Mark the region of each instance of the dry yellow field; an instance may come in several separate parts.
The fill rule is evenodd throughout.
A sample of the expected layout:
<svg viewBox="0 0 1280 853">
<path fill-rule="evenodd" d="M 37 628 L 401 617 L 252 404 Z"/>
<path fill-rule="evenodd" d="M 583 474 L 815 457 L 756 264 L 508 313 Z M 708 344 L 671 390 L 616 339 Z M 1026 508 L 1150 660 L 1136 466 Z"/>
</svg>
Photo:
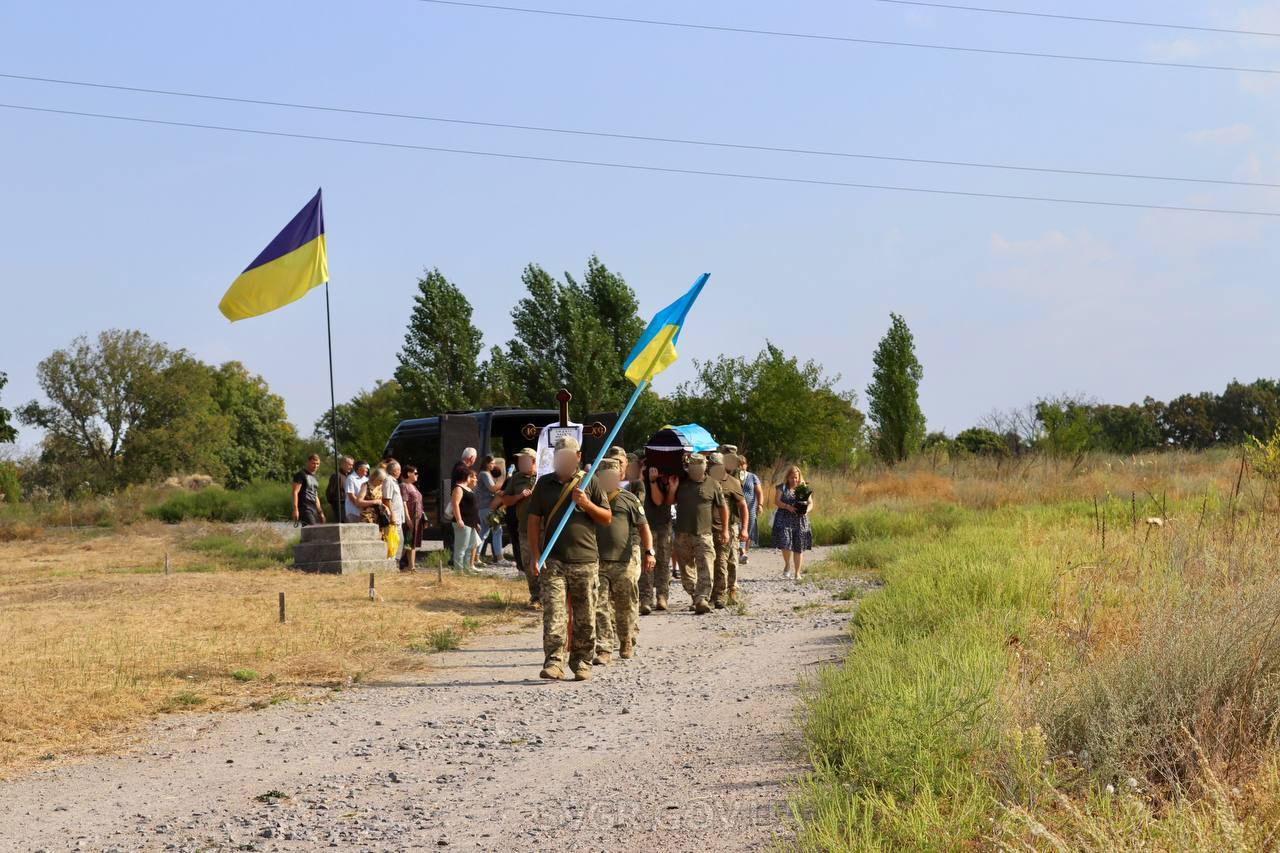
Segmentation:
<svg viewBox="0 0 1280 853">
<path fill-rule="evenodd" d="M 528 595 L 524 583 L 445 571 L 440 584 L 434 571 L 378 576 L 376 601 L 369 596 L 368 576 L 315 576 L 285 569 L 285 542 L 269 528 L 234 529 L 227 525 L 189 523 L 171 526 L 152 521 L 119 530 L 47 531 L 29 541 L 0 542 L 0 778 L 39 761 L 117 748 L 158 713 L 252 707 L 376 677 L 428 668 L 431 652 L 451 647 L 468 632 L 502 622 L 533 619 L 522 606 Z M 287 622 L 278 622 L 278 593 L 286 594 Z M 163 573 L 166 552 L 170 557 L 172 574 Z"/>
</svg>

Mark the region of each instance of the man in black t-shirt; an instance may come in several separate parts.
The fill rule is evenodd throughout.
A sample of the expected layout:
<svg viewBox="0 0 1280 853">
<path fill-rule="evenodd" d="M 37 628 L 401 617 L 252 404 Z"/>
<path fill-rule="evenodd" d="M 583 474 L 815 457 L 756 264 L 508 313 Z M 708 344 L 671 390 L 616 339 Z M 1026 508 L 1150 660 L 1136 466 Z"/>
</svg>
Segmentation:
<svg viewBox="0 0 1280 853">
<path fill-rule="evenodd" d="M 292 518 L 304 527 L 325 522 L 325 517 L 319 497 L 319 486 L 315 475 L 320 463 L 320 455 L 312 453 L 309 457 L 304 468 L 294 475 L 292 482 L 292 501 L 293 505 Z"/>
</svg>

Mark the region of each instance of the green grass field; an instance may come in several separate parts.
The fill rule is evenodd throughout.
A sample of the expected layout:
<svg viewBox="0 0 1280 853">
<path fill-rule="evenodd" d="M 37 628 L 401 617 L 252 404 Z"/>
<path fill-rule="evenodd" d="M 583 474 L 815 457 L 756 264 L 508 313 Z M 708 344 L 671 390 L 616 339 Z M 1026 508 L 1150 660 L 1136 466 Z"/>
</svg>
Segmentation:
<svg viewBox="0 0 1280 853">
<path fill-rule="evenodd" d="M 812 568 L 812 579 L 838 588 L 841 579 L 873 575 L 884 585 L 861 598 L 844 664 L 823 670 L 806 695 L 802 724 L 813 769 L 793 797 L 793 817 L 801 848 L 813 850 L 1267 850 L 1280 843 L 1280 772 L 1275 740 L 1280 719 L 1280 582 L 1273 571 L 1280 524 L 1274 484 L 1239 473 L 1239 457 L 1167 457 L 1097 460 L 1083 471 L 994 472 L 975 468 L 940 479 L 935 472 L 890 471 L 878 490 L 819 478 L 819 491 L 828 492 L 822 526 L 848 545 Z"/>
</svg>

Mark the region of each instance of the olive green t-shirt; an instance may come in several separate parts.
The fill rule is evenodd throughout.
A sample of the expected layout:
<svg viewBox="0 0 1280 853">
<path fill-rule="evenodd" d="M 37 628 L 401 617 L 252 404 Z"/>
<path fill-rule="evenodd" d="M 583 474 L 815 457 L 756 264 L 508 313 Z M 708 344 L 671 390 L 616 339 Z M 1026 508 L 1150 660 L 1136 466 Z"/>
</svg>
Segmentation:
<svg viewBox="0 0 1280 853">
<path fill-rule="evenodd" d="M 713 520 L 718 514 L 718 508 L 724 505 L 724 495 L 719 485 L 707 477 L 698 484 L 686 478 L 678 486 L 676 494 L 676 509 L 675 532 L 706 536 L 714 531 Z"/>
<path fill-rule="evenodd" d="M 728 505 L 730 526 L 740 521 L 739 508 L 739 500 L 746 500 L 741 482 L 733 475 L 729 475 L 720 485 Z M 718 533 L 720 529 L 718 515 L 714 520 L 714 528 Z"/>
<path fill-rule="evenodd" d="M 599 558 L 597 547 L 596 526 L 586 513 L 577 511 L 572 494 L 567 495 L 553 516 L 550 515 L 565 485 L 552 472 L 539 478 L 528 501 L 528 514 L 541 516 L 542 548 L 566 511 L 572 512 L 549 557 L 568 563 L 597 563 Z M 602 487 L 593 479 L 585 489 L 587 497 L 598 506 L 607 507 L 607 496 Z"/>
<path fill-rule="evenodd" d="M 611 525 L 597 525 L 596 533 L 600 560 L 605 561 L 620 562 L 629 560 L 633 549 L 639 537 L 638 527 L 647 524 L 639 499 L 630 491 L 622 490 L 616 494 L 611 503 L 613 516 Z"/>
<path fill-rule="evenodd" d="M 505 483 L 502 494 L 506 496 L 517 496 L 527 488 L 532 490 L 536 484 L 537 478 L 534 474 L 525 474 L 517 471 Z M 516 504 L 514 508 L 522 537 L 527 526 L 527 519 L 531 497 Z"/>
</svg>

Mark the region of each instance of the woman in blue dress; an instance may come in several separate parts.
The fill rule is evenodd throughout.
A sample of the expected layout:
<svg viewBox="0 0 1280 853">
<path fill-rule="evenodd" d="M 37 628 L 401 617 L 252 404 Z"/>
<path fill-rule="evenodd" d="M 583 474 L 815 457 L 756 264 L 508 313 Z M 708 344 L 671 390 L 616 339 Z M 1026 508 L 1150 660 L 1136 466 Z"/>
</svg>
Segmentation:
<svg viewBox="0 0 1280 853">
<path fill-rule="evenodd" d="M 775 486 L 775 502 L 778 509 L 774 512 L 772 533 L 774 546 L 782 551 L 784 562 L 783 578 L 788 577 L 794 566 L 794 578 L 800 580 L 802 573 L 803 552 L 812 549 L 812 535 L 808 512 L 812 510 L 814 503 L 812 496 L 806 501 L 799 501 L 794 492 L 804 481 L 799 466 L 791 465 L 786 469 L 783 481 Z"/>
</svg>

